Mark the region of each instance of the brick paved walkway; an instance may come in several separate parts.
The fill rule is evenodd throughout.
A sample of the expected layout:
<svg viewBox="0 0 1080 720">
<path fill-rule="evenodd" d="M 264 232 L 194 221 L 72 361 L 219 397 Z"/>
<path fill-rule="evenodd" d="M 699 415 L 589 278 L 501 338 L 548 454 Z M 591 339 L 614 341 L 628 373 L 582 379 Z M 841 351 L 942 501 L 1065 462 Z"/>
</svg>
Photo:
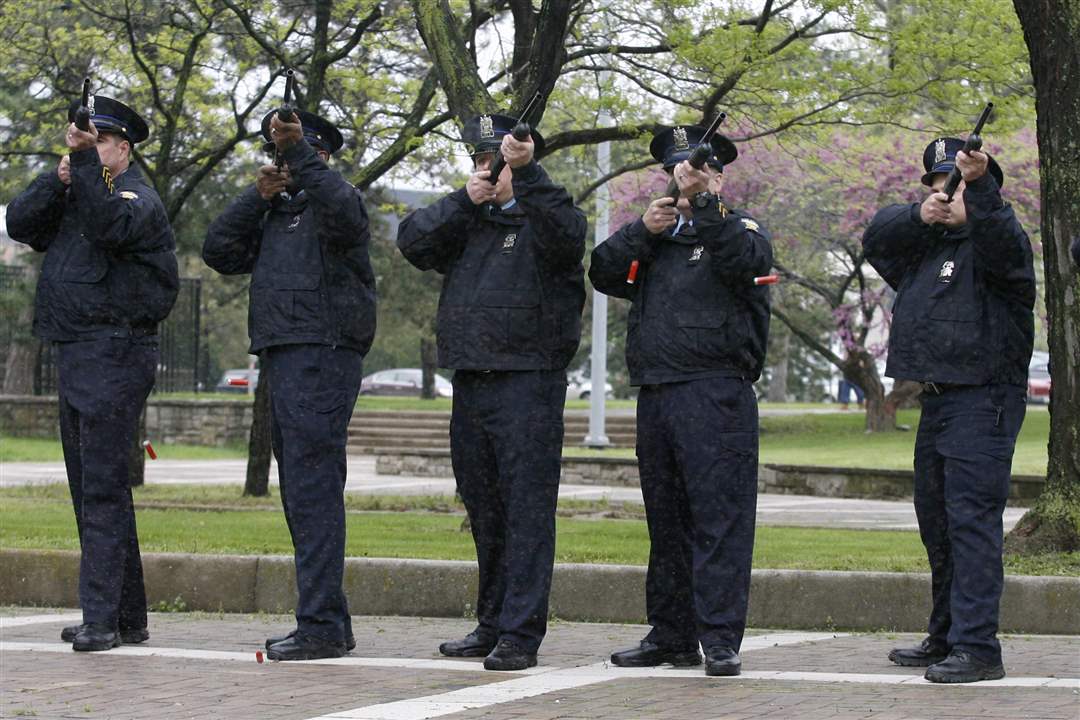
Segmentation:
<svg viewBox="0 0 1080 720">
<path fill-rule="evenodd" d="M 267 635 L 290 628 L 292 618 L 266 615 L 153 614 L 150 643 L 97 654 L 74 653 L 58 639 L 60 628 L 78 615 L 46 615 L 41 609 L 1 608 L 0 717 L 75 718 L 242 718 L 306 720 L 331 717 L 375 720 L 492 718 L 569 719 L 677 718 L 681 719 L 794 718 L 805 720 L 870 718 L 880 720 L 959 718 L 1044 720 L 1080 718 L 1080 637 L 1009 636 L 1003 639 L 1007 677 L 1001 681 L 965 686 L 936 686 L 922 681 L 919 670 L 894 667 L 884 657 L 891 646 L 920 639 L 914 635 L 752 632 L 743 647 L 743 677 L 706 679 L 701 670 L 611 668 L 604 661 L 612 650 L 634 645 L 645 632 L 641 626 L 553 622 L 536 669 L 510 674 L 484 672 L 479 661 L 442 659 L 434 649 L 441 640 L 462 635 L 473 627 L 468 620 L 354 617 L 358 649 L 342 660 L 311 663 L 256 663 L 254 654 Z"/>
</svg>

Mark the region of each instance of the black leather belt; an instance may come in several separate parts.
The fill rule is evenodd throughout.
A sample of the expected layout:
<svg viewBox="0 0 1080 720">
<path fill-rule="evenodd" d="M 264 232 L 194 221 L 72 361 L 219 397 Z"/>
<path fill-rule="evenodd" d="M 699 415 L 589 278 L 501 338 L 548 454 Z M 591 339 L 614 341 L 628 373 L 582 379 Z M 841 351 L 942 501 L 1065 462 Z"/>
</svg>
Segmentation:
<svg viewBox="0 0 1080 720">
<path fill-rule="evenodd" d="M 945 383 L 923 382 L 921 384 L 923 392 L 928 394 L 941 395 L 947 392 L 967 388 L 972 386 L 963 384 Z"/>
</svg>

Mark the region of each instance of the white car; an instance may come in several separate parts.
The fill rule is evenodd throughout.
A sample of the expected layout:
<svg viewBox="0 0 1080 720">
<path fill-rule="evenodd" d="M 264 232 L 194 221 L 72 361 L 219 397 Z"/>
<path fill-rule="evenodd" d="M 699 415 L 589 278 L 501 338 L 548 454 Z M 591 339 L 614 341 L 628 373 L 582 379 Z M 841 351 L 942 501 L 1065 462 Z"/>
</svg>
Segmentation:
<svg viewBox="0 0 1080 720">
<path fill-rule="evenodd" d="M 363 378 L 360 389 L 360 395 L 399 396 L 419 397 L 422 386 L 422 370 L 418 368 L 396 368 L 379 371 Z M 435 374 L 435 396 L 440 397 L 452 397 L 453 391 L 451 382 L 442 376 Z"/>
<path fill-rule="evenodd" d="M 568 382 L 566 396 L 567 400 L 587 399 L 591 396 L 592 388 L 592 380 L 576 373 L 568 376 Z M 613 386 L 609 383 L 605 383 L 605 397 L 609 398 L 613 398 Z"/>
</svg>

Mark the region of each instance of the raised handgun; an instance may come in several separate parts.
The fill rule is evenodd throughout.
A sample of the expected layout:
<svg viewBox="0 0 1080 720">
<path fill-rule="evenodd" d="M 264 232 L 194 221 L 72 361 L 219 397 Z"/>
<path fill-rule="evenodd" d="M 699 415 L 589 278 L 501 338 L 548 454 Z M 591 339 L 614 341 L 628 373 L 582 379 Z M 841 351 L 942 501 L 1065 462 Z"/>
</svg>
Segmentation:
<svg viewBox="0 0 1080 720">
<path fill-rule="evenodd" d="M 291 101 L 293 91 L 294 79 L 294 71 L 290 68 L 286 73 L 286 84 L 283 97 L 283 102 L 277 111 L 277 116 L 280 121 L 285 122 L 295 122 L 295 113 Z M 284 158 L 282 154 L 275 150 L 275 156 L 274 163 L 279 169 L 283 167 L 284 163 Z"/>
<path fill-rule="evenodd" d="M 696 169 L 701 169 L 712 154 L 711 140 L 726 117 L 726 113 L 720 112 L 714 121 L 708 128 L 698 144 L 691 153 L 688 159 L 689 164 Z M 681 194 L 677 183 L 673 176 L 668 185 L 666 196 L 677 201 Z"/>
<path fill-rule="evenodd" d="M 528 119 L 536 106 L 542 98 L 541 92 L 537 91 L 527 104 L 522 112 L 518 117 L 518 121 L 510 133 L 519 141 L 525 141 L 530 137 L 531 129 Z M 490 167 L 490 174 L 487 179 L 492 185 L 496 184 L 506 162 L 500 151 L 496 151 L 495 156 L 492 160 Z"/>
<path fill-rule="evenodd" d="M 91 116 L 91 112 L 89 107 L 90 97 L 90 85 L 91 81 L 90 77 L 85 77 L 82 90 L 80 105 L 75 114 L 74 123 L 78 129 L 85 132 L 89 130 L 89 125 Z"/>
<path fill-rule="evenodd" d="M 989 118 L 994 106 L 990 101 L 982 112 L 972 132 L 968 137 L 962 150 L 967 154 L 981 149 L 982 145 L 981 130 Z M 949 202 L 951 202 L 961 180 L 962 176 L 959 166 L 955 165 L 948 175 L 943 191 L 947 196 Z"/>
</svg>

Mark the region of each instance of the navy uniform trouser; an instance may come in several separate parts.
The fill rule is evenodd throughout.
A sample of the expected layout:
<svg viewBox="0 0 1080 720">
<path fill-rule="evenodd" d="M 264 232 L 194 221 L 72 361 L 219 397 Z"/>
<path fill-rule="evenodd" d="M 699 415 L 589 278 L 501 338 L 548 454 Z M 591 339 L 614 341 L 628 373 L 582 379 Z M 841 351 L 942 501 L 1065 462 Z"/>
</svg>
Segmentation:
<svg viewBox="0 0 1080 720">
<path fill-rule="evenodd" d="M 298 595 L 296 614 L 298 631 L 329 642 L 342 643 L 352 634 L 347 602 L 343 589 L 345 534 L 344 488 L 346 480 L 348 426 L 360 387 L 363 356 L 355 350 L 308 343 L 270 347 L 261 352 L 260 377 L 269 383 L 272 412 L 272 446 L 277 461 L 283 508 L 293 543 Z"/>
<path fill-rule="evenodd" d="M 1026 411 L 1024 387 L 1007 385 L 990 385 L 948 390 L 939 395 L 924 392 L 921 396 L 922 410 L 914 454 L 915 483 L 914 502 L 922 540 L 927 552 L 932 575 L 932 609 L 927 632 L 934 641 L 965 651 L 986 662 L 1000 662 L 1001 652 L 997 638 L 999 602 L 1003 586 L 1003 536 L 1002 515 L 1007 501 L 1012 459 L 1016 439 Z"/>
<path fill-rule="evenodd" d="M 646 639 L 673 649 L 725 646 L 738 652 L 744 634 L 749 595 L 757 494 L 758 422 L 756 397 L 749 382 L 738 378 L 712 378 L 641 387 L 637 407 L 637 455 L 651 545 L 646 582 L 647 617 L 652 629 Z"/>
<path fill-rule="evenodd" d="M 458 490 L 469 516 L 477 554 L 479 576 L 477 615 L 481 632 L 517 643 L 528 652 L 536 653 L 545 635 L 555 547 L 555 519 L 561 464 L 566 377 L 561 371 L 457 371 L 453 378 L 454 393 L 450 434 L 453 466 Z"/>
<path fill-rule="evenodd" d="M 84 623 L 98 623 L 114 629 L 144 628 L 147 624 L 147 608 L 130 482 L 129 457 L 136 438 L 138 420 L 155 380 L 159 352 L 156 338 L 116 339 L 56 343 L 61 440 L 81 546 L 79 597 Z"/>
</svg>

